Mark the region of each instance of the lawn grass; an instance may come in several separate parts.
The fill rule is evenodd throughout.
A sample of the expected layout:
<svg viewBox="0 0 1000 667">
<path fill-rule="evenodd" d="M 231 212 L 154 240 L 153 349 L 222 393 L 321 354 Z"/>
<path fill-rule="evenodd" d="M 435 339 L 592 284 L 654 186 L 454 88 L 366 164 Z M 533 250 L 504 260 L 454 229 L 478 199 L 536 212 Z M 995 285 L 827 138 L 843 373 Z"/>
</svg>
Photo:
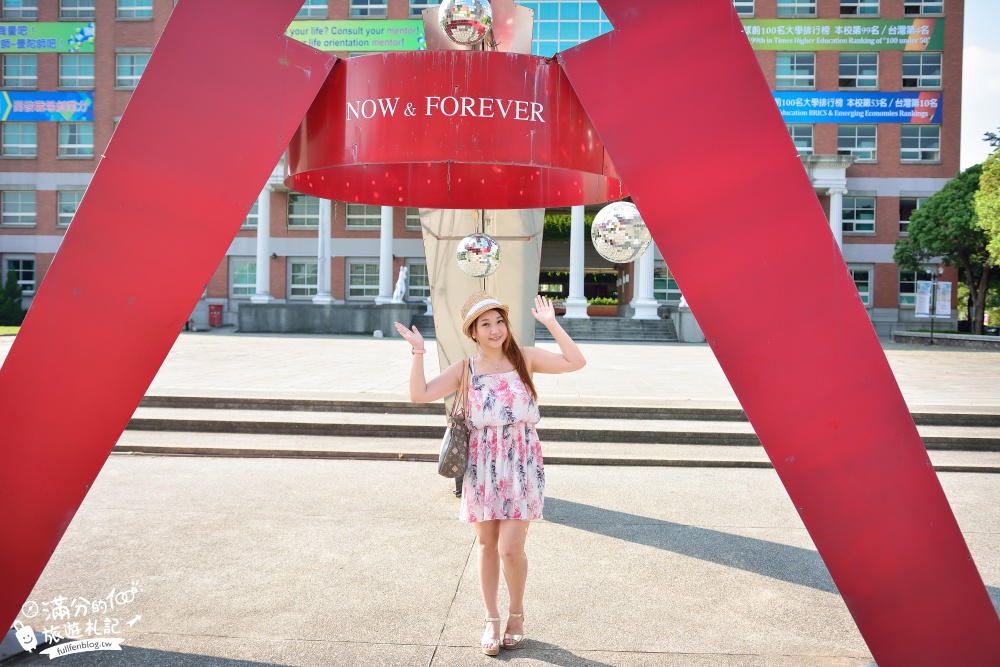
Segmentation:
<svg viewBox="0 0 1000 667">
<path fill-rule="evenodd" d="M 0 326 L 0 335 L 7 334 L 16 334 L 20 327 L 18 326 Z"/>
</svg>

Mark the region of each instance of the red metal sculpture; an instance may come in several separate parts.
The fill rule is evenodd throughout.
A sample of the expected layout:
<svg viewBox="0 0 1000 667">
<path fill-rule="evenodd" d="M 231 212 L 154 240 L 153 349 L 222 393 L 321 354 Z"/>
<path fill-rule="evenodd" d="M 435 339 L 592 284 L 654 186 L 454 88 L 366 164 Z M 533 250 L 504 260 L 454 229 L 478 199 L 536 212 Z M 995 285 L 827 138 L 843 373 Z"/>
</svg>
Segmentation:
<svg viewBox="0 0 1000 667">
<path fill-rule="evenodd" d="M 290 147 L 291 186 L 318 195 L 389 206 L 520 207 L 588 203 L 620 196 L 622 176 L 879 665 L 995 665 L 1000 654 L 1000 623 L 974 564 L 730 0 L 600 0 L 616 30 L 559 56 L 555 64 L 533 57 L 468 53 L 400 55 L 339 64 Z M 33 531 L 19 530 L 0 553 L 0 623 L 12 622 L 173 342 L 334 60 L 281 36 L 301 0 L 261 0 L 248 12 L 245 0 L 179 3 L 0 373 L 4 447 L 0 453 L 0 507 L 9 516 L 31 516 Z M 783 300 L 797 304 L 797 316 L 771 325 L 761 323 L 765 297 L 779 284 Z M 510 142 L 484 128 L 521 123 Z M 372 84 L 373 95 L 356 96 L 351 76 Z M 417 70 L 426 58 L 439 58 L 442 68 L 424 75 Z M 187 107 L 172 104 L 177 81 L 184 81 Z M 44 471 L 48 493 L 34 494 L 34 471 Z M 61 418 L 50 418 L 52 389 L 59 389 Z M 419 112 L 425 138 L 411 143 Z M 440 79 L 456 72 L 476 72 L 475 78 Z M 104 278 L 107 264 L 118 266 L 114 280 Z"/>
</svg>

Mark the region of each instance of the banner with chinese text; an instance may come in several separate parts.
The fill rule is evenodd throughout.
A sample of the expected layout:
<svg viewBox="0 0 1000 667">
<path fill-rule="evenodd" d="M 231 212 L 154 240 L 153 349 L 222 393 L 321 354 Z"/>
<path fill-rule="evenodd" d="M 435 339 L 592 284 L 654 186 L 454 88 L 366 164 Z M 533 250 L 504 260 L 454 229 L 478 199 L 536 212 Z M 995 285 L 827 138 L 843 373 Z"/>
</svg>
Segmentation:
<svg viewBox="0 0 1000 667">
<path fill-rule="evenodd" d="M 27 22 L 23 23 L 0 23 L 0 53 L 45 53 L 49 52 L 66 53 L 93 53 L 95 36 L 94 23 L 72 22 Z"/>
<path fill-rule="evenodd" d="M 938 91 L 881 93 L 877 92 L 827 92 L 805 91 L 774 91 L 773 95 L 784 120 L 793 123 L 855 123 L 936 124 L 941 123 L 943 104 L 943 93 Z"/>
<path fill-rule="evenodd" d="M 927 19 L 843 19 L 834 20 L 796 19 L 749 19 L 742 21 L 745 32 L 754 50 L 807 51 L 834 50 L 839 51 L 874 51 L 878 50 L 939 51 L 944 49 L 944 18 L 931 18 Z"/>
<path fill-rule="evenodd" d="M 93 122 L 94 93 L 90 91 L 0 91 L 0 121 L 76 121 Z"/>
<path fill-rule="evenodd" d="M 339 21 L 323 20 L 310 21 L 306 20 L 298 20 L 293 22 L 285 34 L 316 49 L 325 51 L 373 52 L 426 50 L 426 43 L 422 20 L 343 20 Z"/>
</svg>

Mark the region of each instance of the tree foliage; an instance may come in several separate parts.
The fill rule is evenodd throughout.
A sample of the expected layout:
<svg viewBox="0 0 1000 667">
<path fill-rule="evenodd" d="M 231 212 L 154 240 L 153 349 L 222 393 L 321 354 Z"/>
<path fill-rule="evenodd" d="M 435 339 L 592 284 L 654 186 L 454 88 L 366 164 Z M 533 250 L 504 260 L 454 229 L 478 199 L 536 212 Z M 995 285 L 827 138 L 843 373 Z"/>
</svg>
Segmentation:
<svg viewBox="0 0 1000 667">
<path fill-rule="evenodd" d="M 984 230 L 989 238 L 988 248 L 994 265 L 1000 266 L 1000 149 L 988 157 L 984 163 L 979 185 L 979 189 L 975 194 L 975 209 L 980 227 Z"/>
<path fill-rule="evenodd" d="M 958 266 L 970 293 L 970 307 L 969 318 L 976 334 L 982 333 L 985 298 L 991 278 L 997 275 L 997 269 L 992 269 L 988 249 L 989 235 L 978 223 L 975 207 L 975 194 L 979 188 L 983 165 L 974 165 L 949 181 L 943 188 L 912 213 L 907 230 L 909 235 L 896 242 L 895 261 L 905 270 L 917 270 L 922 263 L 939 256 L 945 264 Z"/>
<path fill-rule="evenodd" d="M 988 143 L 991 147 L 996 148 L 1000 148 L 1000 132 L 997 133 L 988 131 L 984 133 L 983 140 Z"/>
<path fill-rule="evenodd" d="M 0 292 L 0 325 L 9 326 L 17 326 L 21 324 L 26 314 L 22 306 L 21 298 L 23 290 L 18 283 L 16 273 L 11 269 L 7 274 L 6 279 Z"/>
<path fill-rule="evenodd" d="M 567 213 L 546 213 L 544 220 L 544 240 L 563 239 L 569 239 L 571 230 L 571 214 Z M 584 218 L 585 227 L 584 232 L 585 238 L 590 238 L 591 227 L 595 217 L 595 214 L 585 213 Z"/>
</svg>

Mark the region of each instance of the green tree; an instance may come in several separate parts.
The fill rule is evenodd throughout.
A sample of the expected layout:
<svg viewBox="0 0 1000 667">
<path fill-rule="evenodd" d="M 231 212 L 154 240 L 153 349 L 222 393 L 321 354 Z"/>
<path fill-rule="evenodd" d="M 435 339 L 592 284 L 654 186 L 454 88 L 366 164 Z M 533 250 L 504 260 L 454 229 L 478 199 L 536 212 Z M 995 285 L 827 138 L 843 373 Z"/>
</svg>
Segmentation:
<svg viewBox="0 0 1000 667">
<path fill-rule="evenodd" d="M 996 133 L 987 131 L 984 134 L 983 140 L 988 143 L 991 147 L 996 148 L 1000 148 L 1000 133 Z"/>
<path fill-rule="evenodd" d="M 997 270 L 992 268 L 988 248 L 989 237 L 977 221 L 974 198 L 978 188 L 983 165 L 974 165 L 956 176 L 912 214 L 907 230 L 908 236 L 897 241 L 894 256 L 895 261 L 905 270 L 917 270 L 920 264 L 939 255 L 945 264 L 958 266 L 969 292 L 969 318 L 975 334 L 982 334 L 984 306 L 990 280 L 998 275 Z"/>
<path fill-rule="evenodd" d="M 22 323 L 26 313 L 21 304 L 22 289 L 18 283 L 15 271 L 9 269 L 0 294 L 0 325 L 11 326 L 17 326 Z"/>
<path fill-rule="evenodd" d="M 1000 151 L 996 151 L 984 162 L 979 184 L 979 189 L 975 194 L 975 209 L 980 227 L 984 230 L 989 238 L 988 248 L 993 264 L 1000 266 Z"/>
</svg>

